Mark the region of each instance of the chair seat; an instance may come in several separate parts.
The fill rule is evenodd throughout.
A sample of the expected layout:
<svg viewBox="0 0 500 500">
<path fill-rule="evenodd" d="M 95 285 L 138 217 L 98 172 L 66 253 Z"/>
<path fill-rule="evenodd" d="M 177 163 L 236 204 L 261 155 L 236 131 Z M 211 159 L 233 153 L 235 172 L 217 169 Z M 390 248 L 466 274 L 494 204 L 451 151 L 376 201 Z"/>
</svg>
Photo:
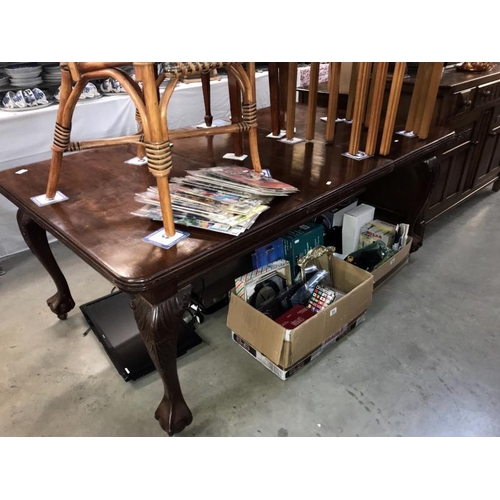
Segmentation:
<svg viewBox="0 0 500 500">
<path fill-rule="evenodd" d="M 172 78 L 183 77 L 199 73 L 208 73 L 215 69 L 221 68 L 234 63 L 224 62 L 164 62 L 162 70 L 167 78 Z"/>
</svg>

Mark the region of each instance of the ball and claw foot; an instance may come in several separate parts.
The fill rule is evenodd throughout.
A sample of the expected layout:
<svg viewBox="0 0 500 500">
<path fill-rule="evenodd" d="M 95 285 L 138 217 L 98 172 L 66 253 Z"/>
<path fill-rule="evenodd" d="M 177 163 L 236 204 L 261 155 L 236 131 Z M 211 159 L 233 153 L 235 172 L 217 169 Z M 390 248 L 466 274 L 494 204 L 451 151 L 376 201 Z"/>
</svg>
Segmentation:
<svg viewBox="0 0 500 500">
<path fill-rule="evenodd" d="M 162 429 L 170 436 L 180 433 L 185 428 L 190 425 L 193 419 L 191 412 L 184 401 L 176 405 L 172 412 L 172 416 L 170 413 L 170 401 L 164 397 L 163 398 L 155 413 L 155 418 L 159 423 Z"/>
<path fill-rule="evenodd" d="M 61 296 L 58 291 L 53 296 L 47 299 L 47 304 L 52 312 L 56 314 L 61 321 L 67 319 L 68 313 L 75 307 L 75 303 L 71 297 Z"/>
</svg>

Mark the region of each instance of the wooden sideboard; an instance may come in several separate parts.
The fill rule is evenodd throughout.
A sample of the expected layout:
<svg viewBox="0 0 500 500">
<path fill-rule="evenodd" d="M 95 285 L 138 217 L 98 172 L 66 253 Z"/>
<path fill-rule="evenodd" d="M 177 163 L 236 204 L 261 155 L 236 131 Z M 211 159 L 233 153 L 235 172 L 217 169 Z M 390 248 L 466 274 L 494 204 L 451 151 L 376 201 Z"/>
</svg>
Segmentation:
<svg viewBox="0 0 500 500">
<path fill-rule="evenodd" d="M 425 215 L 425 225 L 489 184 L 494 183 L 493 190 L 500 191 L 500 62 L 490 71 L 477 73 L 459 72 L 454 68 L 445 69 L 441 80 L 432 124 L 448 127 L 456 132 L 455 139 L 448 149 L 438 156 L 440 167 Z M 416 67 L 409 67 L 409 74 L 405 78 L 396 122 L 404 124 L 407 116 L 416 77 Z M 326 105 L 328 101 L 328 84 L 320 84 L 318 88 L 318 105 Z M 308 87 L 298 89 L 299 102 L 307 103 Z M 344 112 L 346 100 L 345 95 L 343 100 L 339 101 L 339 116 L 344 116 Z M 387 92 L 391 86 L 388 81 Z"/>
<path fill-rule="evenodd" d="M 456 132 L 455 138 L 448 148 L 438 157 L 440 168 L 425 215 L 425 222 L 429 223 L 440 215 L 491 183 L 496 182 L 494 189 L 499 190 L 500 184 L 500 63 L 488 72 L 474 73 L 458 72 L 455 68 L 445 69 L 441 81 L 433 119 L 433 124 L 448 126 Z M 407 111 L 416 76 L 412 75 L 404 81 L 400 110 L 400 118 Z"/>
</svg>

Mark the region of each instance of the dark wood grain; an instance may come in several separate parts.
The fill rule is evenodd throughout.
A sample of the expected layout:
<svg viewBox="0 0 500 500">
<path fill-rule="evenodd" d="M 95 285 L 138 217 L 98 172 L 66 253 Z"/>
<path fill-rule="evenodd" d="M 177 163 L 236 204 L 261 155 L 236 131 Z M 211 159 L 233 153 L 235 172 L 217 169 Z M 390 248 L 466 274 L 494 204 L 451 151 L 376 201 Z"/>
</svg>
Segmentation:
<svg viewBox="0 0 500 500">
<path fill-rule="evenodd" d="M 26 243 L 30 249 L 47 271 L 56 285 L 57 291 L 54 295 L 47 299 L 47 304 L 51 310 L 57 315 L 59 319 L 66 319 L 69 312 L 75 307 L 75 303 L 71 295 L 68 284 L 55 259 L 48 243 L 46 231 L 33 221 L 27 213 L 20 208 L 17 213 L 17 220 L 20 231 Z"/>
<path fill-rule="evenodd" d="M 42 162 L 28 166 L 28 172 L 20 176 L 9 170 L 0 172 L 0 191 L 15 204 L 21 207 L 35 220 L 121 289 L 128 292 L 138 292 L 161 286 L 173 279 L 183 285 L 204 274 L 216 263 L 223 265 L 236 255 L 243 255 L 269 240 L 326 210 L 373 180 L 386 174 L 399 165 L 430 154 L 450 135 L 443 129 L 435 129 L 425 142 L 401 138 L 387 158 L 376 157 L 360 162 L 341 156 L 347 148 L 350 127 L 340 122 L 337 132 L 339 143 L 328 146 L 316 140 L 307 154 L 304 143 L 291 146 L 265 138 L 270 130 L 270 119 L 267 113 L 261 111 L 259 136 L 260 152 L 264 168 L 270 168 L 274 177 L 298 187 L 300 192 L 292 196 L 274 200 L 270 209 L 261 215 L 255 225 L 237 238 L 189 227 L 190 236 L 168 251 L 146 243 L 141 239 L 160 228 L 162 224 L 130 215 L 139 205 L 134 200 L 135 193 L 146 189 L 155 182 L 146 168 L 129 165 L 123 162 L 136 154 L 132 146 L 122 146 L 93 151 L 85 151 L 67 157 L 61 173 L 59 189 L 69 197 L 67 201 L 43 207 L 36 206 L 29 198 L 43 193 L 48 173 L 49 162 Z M 172 176 L 183 176 L 187 170 L 218 164 L 229 164 L 221 156 L 230 149 L 231 138 L 216 135 L 213 139 L 213 154 L 207 138 L 184 139 L 175 142 Z M 306 106 L 297 106 L 297 135 L 304 133 Z M 324 135 L 324 123 L 319 121 L 315 136 L 321 140 Z M 304 174 L 304 162 L 312 159 L 310 171 Z M 319 116 L 325 113 L 325 109 L 318 109 Z M 251 168 L 248 158 L 243 164 Z"/>
<path fill-rule="evenodd" d="M 155 414 L 155 418 L 159 421 L 160 425 L 170 436 L 181 431 L 192 422 L 193 417 L 183 397 L 177 373 L 177 339 L 183 314 L 190 304 L 191 287 L 187 286 L 174 295 L 159 304 L 151 304 L 146 297 L 140 294 L 133 294 L 131 304 L 139 331 L 157 371 L 161 377 L 164 387 L 164 394 Z"/>
<path fill-rule="evenodd" d="M 314 140 L 291 146 L 265 137 L 271 131 L 271 116 L 268 109 L 259 111 L 258 143 L 263 167 L 269 168 L 275 178 L 296 186 L 300 192 L 285 198 L 276 198 L 251 229 L 237 237 L 189 228 L 190 236 L 168 250 L 143 242 L 144 237 L 161 228 L 161 223 L 137 217 L 129 213 L 139 206 L 134 200 L 134 194 L 155 183 L 146 166 L 133 166 L 123 162 L 136 154 L 132 145 L 85 151 L 67 156 L 60 174 L 59 189 L 70 199 L 40 208 L 29 198 L 44 193 L 51 161 L 28 165 L 26 174 L 16 175 L 17 168 L 0 172 L 0 192 L 20 208 L 20 225 L 32 250 L 47 268 L 57 285 L 58 293 L 51 307 L 62 318 L 74 306 L 66 282 L 52 256 L 45 235 L 47 230 L 121 290 L 132 294 L 135 318 L 142 336 L 164 384 L 164 394 L 155 416 L 168 434 L 180 433 L 193 419 L 181 391 L 176 366 L 175 345 L 181 315 L 189 303 L 190 284 L 197 278 L 224 265 L 285 233 L 353 195 L 368 192 L 370 186 L 380 185 L 380 193 L 389 199 L 395 191 L 407 206 L 405 214 L 415 229 L 430 189 L 428 170 L 421 166 L 448 145 L 455 135 L 449 129 L 433 127 L 426 141 L 398 137 L 389 156 L 357 161 L 342 156 L 348 146 L 350 127 L 344 123 L 338 124 L 334 144 L 324 144 L 325 124 L 318 119 L 325 114 L 325 108 L 319 108 Z M 230 136 L 188 138 L 174 142 L 172 176 L 184 176 L 187 171 L 220 164 L 233 164 L 221 159 L 233 143 Z M 296 113 L 297 136 L 305 133 L 307 106 L 297 104 Z M 412 171 L 419 182 L 402 174 Z M 251 159 L 241 163 L 251 169 Z M 421 243 L 417 228 L 414 236 Z"/>
</svg>

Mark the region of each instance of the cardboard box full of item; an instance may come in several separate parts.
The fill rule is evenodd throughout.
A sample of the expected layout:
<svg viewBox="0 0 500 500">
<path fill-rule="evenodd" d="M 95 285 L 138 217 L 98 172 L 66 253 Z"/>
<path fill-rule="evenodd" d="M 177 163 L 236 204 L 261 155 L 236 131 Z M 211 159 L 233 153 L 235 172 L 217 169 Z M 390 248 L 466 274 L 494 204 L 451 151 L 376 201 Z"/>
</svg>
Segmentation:
<svg viewBox="0 0 500 500">
<path fill-rule="evenodd" d="M 401 249 L 387 261 L 379 267 L 373 270 L 372 274 L 374 278 L 374 288 L 377 288 L 384 282 L 395 274 L 408 263 L 412 240 L 410 236 L 405 246 Z"/>
<path fill-rule="evenodd" d="M 306 356 L 285 370 L 274 363 L 235 333 L 232 331 L 232 339 L 241 347 L 282 380 L 286 380 L 320 356 L 324 351 L 342 339 L 351 332 L 364 321 L 366 315 L 363 315 L 329 336 L 322 344 Z"/>
<path fill-rule="evenodd" d="M 240 340 L 246 342 L 282 370 L 286 370 L 313 352 L 334 334 L 340 335 L 345 328 L 358 318 L 362 316 L 372 301 L 373 287 L 373 275 L 341 259 L 333 258 L 333 286 L 346 294 L 292 330 L 287 329 L 256 309 L 232 292 L 227 317 L 227 325 L 237 336 Z M 322 269 L 328 269 L 328 258 L 325 254 L 319 259 Z"/>
</svg>

